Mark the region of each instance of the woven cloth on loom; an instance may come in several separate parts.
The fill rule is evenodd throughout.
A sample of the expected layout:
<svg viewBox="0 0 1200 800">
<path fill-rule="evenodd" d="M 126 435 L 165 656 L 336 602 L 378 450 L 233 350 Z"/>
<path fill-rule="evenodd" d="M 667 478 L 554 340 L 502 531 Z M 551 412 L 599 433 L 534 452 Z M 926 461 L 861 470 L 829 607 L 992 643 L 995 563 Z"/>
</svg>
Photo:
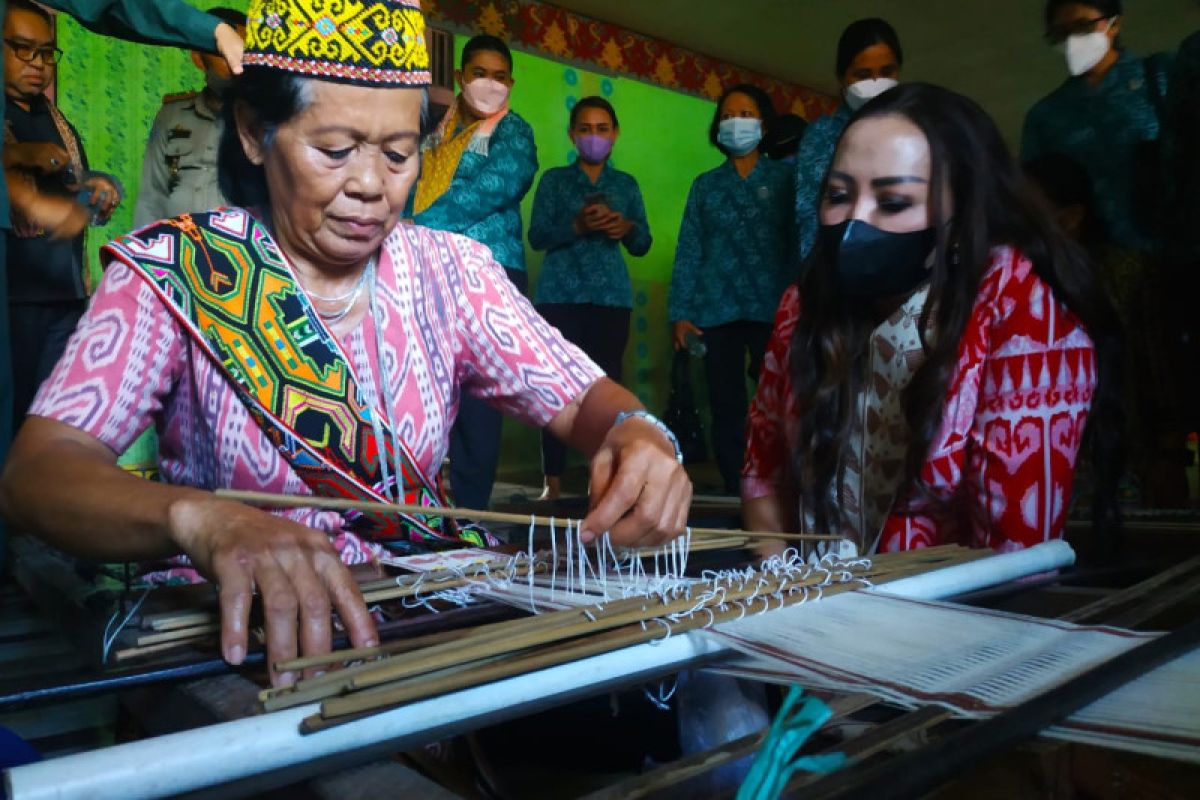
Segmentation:
<svg viewBox="0 0 1200 800">
<path fill-rule="evenodd" d="M 1156 635 L 1106 627 L 1094 627 L 872 593 L 854 592 L 725 624 L 707 632 L 746 655 L 723 670 L 733 674 L 833 690 L 871 693 L 904 706 L 941 705 L 964 717 L 985 717 L 1006 710 Z M 1081 711 L 1043 735 L 1200 763 L 1200 650 L 1149 673 Z"/>
</svg>

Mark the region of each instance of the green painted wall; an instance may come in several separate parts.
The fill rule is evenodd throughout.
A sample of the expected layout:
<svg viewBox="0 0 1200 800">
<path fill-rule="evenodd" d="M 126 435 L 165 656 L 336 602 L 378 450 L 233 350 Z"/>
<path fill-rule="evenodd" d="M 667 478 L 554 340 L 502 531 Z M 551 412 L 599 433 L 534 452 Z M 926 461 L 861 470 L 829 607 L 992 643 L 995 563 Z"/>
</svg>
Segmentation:
<svg viewBox="0 0 1200 800">
<path fill-rule="evenodd" d="M 523 53 L 514 53 L 515 84 L 510 105 L 533 126 L 541 170 L 571 163 L 575 153 L 567 134 L 569 110 L 578 99 L 591 95 L 604 96 L 615 106 L 622 130 L 612 158 L 613 165 L 636 176 L 642 190 L 654 242 L 649 254 L 641 258 L 627 257 L 635 296 L 629 345 L 625 360 L 625 383 L 652 411 L 661 412 L 665 405 L 671 350 L 665 307 L 680 222 L 690 185 L 698 174 L 719 164 L 722 156 L 708 143 L 707 134 L 713 111 L 713 103 L 631 80 L 610 77 Z M 537 469 L 541 459 L 537 435 L 520 425 L 506 422 L 502 471 Z M 541 254 L 528 250 L 532 297 L 541 262 Z M 531 189 L 523 204 L 524 220 L 528 223 L 534 193 Z M 460 51 L 466 38 L 456 37 Z"/>
<path fill-rule="evenodd" d="M 97 248 L 106 242 L 130 231 L 148 132 L 164 95 L 203 87 L 203 78 L 186 51 L 171 48 L 149 47 L 101 37 L 87 31 L 66 15 L 59 14 L 58 43 L 67 55 L 58 70 L 58 100 L 61 110 L 80 132 L 92 168 L 114 173 L 125 185 L 126 197 L 108 225 L 88 231 L 88 244 L 93 275 L 98 276 Z M 152 434 L 147 432 L 120 460 L 126 464 L 143 464 L 155 461 L 155 446 Z M 217 5 L 245 9 L 249 0 L 187 0 L 203 10 Z"/>
<path fill-rule="evenodd" d="M 613 157 L 614 165 L 635 175 L 641 186 L 655 243 L 646 258 L 628 258 L 635 296 L 630 345 L 626 355 L 626 383 L 652 410 L 661 411 L 666 399 L 665 376 L 670 354 L 665 308 L 676 239 L 687 193 L 696 175 L 720 162 L 720 156 L 706 141 L 712 110 L 712 103 L 631 80 L 610 77 L 517 52 L 514 69 L 517 82 L 511 104 L 534 127 L 542 169 L 568 164 L 574 153 L 566 132 L 569 110 L 580 97 L 595 94 L 607 97 L 618 111 L 622 132 Z M 67 56 L 59 70 L 59 103 L 64 113 L 79 129 L 93 167 L 115 173 L 126 184 L 127 198 L 108 226 L 89 232 L 91 252 L 103 243 L 130 230 L 146 137 L 164 94 L 202 87 L 202 78 L 185 51 L 146 47 L 94 36 L 67 18 L 59 22 L 59 41 Z M 512 423 L 506 428 L 503 470 L 537 468 L 540 457 L 535 433 Z M 198 8 L 226 5 L 245 8 L 246 0 L 191 0 Z M 142 442 L 125 460 L 144 460 L 153 455 L 152 445 Z M 536 282 L 542 255 L 530 252 L 530 282 Z M 533 199 L 532 190 L 523 205 L 526 222 Z"/>
</svg>

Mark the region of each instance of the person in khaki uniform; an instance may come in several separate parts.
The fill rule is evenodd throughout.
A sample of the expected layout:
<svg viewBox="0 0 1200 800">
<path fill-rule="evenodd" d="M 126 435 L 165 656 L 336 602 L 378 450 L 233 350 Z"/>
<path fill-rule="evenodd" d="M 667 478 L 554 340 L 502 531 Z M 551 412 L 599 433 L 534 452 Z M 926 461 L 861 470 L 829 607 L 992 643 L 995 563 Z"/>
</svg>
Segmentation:
<svg viewBox="0 0 1200 800">
<path fill-rule="evenodd" d="M 222 127 L 222 95 L 230 80 L 230 70 L 222 58 L 195 51 L 192 59 L 205 75 L 205 88 L 200 92 L 192 91 L 166 95 L 150 132 L 134 216 L 134 225 L 139 228 L 158 220 L 219 207 L 226 202 L 218 186 L 217 171 L 217 156 Z M 246 14 L 229 8 L 215 8 L 207 11 L 244 33 L 246 25 Z"/>
</svg>

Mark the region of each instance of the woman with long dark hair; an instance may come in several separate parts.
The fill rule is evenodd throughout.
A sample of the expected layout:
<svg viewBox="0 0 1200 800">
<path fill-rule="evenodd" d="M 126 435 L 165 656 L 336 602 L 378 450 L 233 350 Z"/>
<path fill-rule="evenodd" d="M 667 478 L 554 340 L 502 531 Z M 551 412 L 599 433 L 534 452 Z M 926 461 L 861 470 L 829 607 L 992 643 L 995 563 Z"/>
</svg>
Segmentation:
<svg viewBox="0 0 1200 800">
<path fill-rule="evenodd" d="M 1091 419 L 1102 495 L 1110 496 L 1119 464 L 1119 406 L 1115 384 L 1116 323 L 1081 250 L 1066 237 L 1023 179 L 992 120 L 972 101 L 942 88 L 908 83 L 882 95 L 860 110 L 840 142 L 823 194 L 818 242 L 802 283 L 785 293 L 751 414 L 743 487 L 746 524 L 753 529 L 839 531 L 857 552 L 892 551 L 957 541 L 1006 551 L 1062 536 L 1076 458 Z"/>
</svg>

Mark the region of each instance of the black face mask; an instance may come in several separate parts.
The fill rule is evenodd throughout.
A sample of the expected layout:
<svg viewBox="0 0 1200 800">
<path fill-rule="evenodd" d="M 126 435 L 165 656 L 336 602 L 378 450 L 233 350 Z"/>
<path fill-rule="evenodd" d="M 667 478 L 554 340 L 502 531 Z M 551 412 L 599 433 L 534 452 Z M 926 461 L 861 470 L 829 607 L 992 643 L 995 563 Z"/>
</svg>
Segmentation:
<svg viewBox="0 0 1200 800">
<path fill-rule="evenodd" d="M 906 233 L 886 232 L 860 220 L 850 220 L 836 225 L 821 225 L 820 232 L 822 246 L 835 265 L 838 290 L 843 297 L 856 300 L 872 300 L 908 294 L 931 276 L 926 264 L 936 243 L 936 228 Z"/>
</svg>

